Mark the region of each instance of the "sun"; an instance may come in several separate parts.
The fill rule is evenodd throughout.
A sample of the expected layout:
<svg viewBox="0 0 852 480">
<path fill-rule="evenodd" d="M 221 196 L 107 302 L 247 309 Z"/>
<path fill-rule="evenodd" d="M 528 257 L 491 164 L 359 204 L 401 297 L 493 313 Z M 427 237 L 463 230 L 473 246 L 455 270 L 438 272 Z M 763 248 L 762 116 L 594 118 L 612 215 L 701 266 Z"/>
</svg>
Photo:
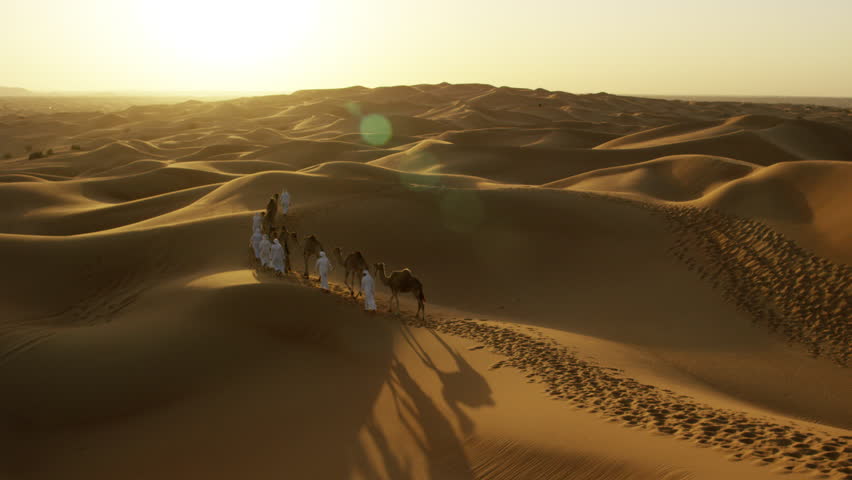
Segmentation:
<svg viewBox="0 0 852 480">
<path fill-rule="evenodd" d="M 271 61 L 291 56 L 310 42 L 309 36 L 318 18 L 316 2 L 252 0 L 228 1 L 204 0 L 150 0 L 139 5 L 137 18 L 149 35 L 147 40 L 159 46 L 159 54 L 175 57 L 176 61 L 198 64 L 240 66 Z"/>
</svg>

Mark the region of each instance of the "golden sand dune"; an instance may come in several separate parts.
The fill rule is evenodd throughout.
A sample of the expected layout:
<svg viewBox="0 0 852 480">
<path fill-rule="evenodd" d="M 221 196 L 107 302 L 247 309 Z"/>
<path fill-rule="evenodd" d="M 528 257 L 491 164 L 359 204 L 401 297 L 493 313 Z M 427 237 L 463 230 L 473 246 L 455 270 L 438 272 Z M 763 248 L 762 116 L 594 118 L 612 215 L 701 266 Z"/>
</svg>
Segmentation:
<svg viewBox="0 0 852 480">
<path fill-rule="evenodd" d="M 661 200 L 676 201 L 683 201 L 696 199 L 719 187 L 744 176 L 760 167 L 756 165 L 727 158 L 698 155 L 675 155 L 618 167 L 604 168 L 543 185 L 552 188 L 564 188 L 602 192 L 639 194 Z"/>
<path fill-rule="evenodd" d="M 0 190 L 0 448 L 0 477 L 18 479 L 86 478 L 547 479 L 689 479 L 852 478 L 849 356 L 852 350 L 851 120 L 846 109 L 734 102 L 691 102 L 503 87 L 443 84 L 302 91 L 287 95 L 131 107 L 116 111 L 44 113 L 42 107 L 0 115 Z M 314 234 L 329 253 L 335 246 L 396 269 L 409 267 L 424 285 L 426 318 L 414 319 L 414 298 L 402 293 L 402 317 L 387 314 L 389 290 L 378 281 L 379 315 L 368 315 L 343 285 L 343 265 L 336 265 L 330 295 L 316 289 L 315 270 L 303 257 L 304 237 Z M 290 213 L 275 219 L 303 240 L 290 248 L 295 272 L 280 279 L 257 267 L 247 252 L 252 215 L 285 187 L 293 197 Z"/>
</svg>

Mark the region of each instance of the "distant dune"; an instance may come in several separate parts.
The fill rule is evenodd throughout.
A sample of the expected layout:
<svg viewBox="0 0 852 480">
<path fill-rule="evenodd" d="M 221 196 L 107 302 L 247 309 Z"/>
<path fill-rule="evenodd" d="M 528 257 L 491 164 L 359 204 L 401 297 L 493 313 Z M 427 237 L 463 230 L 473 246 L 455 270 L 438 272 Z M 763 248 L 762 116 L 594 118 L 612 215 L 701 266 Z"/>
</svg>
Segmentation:
<svg viewBox="0 0 852 480">
<path fill-rule="evenodd" d="M 0 97 L 9 96 L 28 96 L 34 94 L 26 89 L 18 87 L 8 87 L 0 86 Z"/>
<path fill-rule="evenodd" d="M 683 101 L 485 85 L 444 83 L 370 88 L 359 86 L 217 101 L 22 97 L 3 102 L 0 111 L 0 380 L 0 478 L 23 479 L 526 479 L 675 480 L 852 479 L 852 384 L 849 373 L 852 330 L 852 119 L 847 108 L 749 101 Z M 336 260 L 329 295 L 318 291 L 314 261 L 302 252 L 306 235 L 315 235 L 330 254 L 336 246 L 397 270 L 407 266 L 422 283 L 427 315 L 416 319 L 413 294 L 400 294 L 402 316 L 388 314 L 390 290 L 377 280 L 378 315 L 367 314 L 344 284 L 345 267 Z M 279 278 L 257 266 L 248 250 L 253 215 L 285 187 L 292 195 L 291 211 L 274 219 L 302 240 L 288 243 L 295 273 Z"/>
</svg>

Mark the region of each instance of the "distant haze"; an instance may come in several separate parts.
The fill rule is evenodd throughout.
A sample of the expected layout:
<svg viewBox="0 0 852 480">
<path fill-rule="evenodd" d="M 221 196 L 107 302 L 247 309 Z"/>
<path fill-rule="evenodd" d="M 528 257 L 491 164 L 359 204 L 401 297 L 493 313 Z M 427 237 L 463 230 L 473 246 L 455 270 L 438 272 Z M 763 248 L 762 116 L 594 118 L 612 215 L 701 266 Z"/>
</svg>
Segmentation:
<svg viewBox="0 0 852 480">
<path fill-rule="evenodd" d="M 475 82 L 577 92 L 638 93 L 664 95 L 730 95 L 852 97 L 852 27 L 852 1 L 779 2 L 768 0 L 720 0 L 703 2 L 611 0 L 596 1 L 548 0 L 528 1 L 488 0 L 405 2 L 389 0 L 243 1 L 159 0 L 32 0 L 0 2 L 0 17 L 5 20 L 0 33 L 0 83 L 33 91 L 186 92 L 287 92 L 300 89 L 451 82 Z"/>
</svg>

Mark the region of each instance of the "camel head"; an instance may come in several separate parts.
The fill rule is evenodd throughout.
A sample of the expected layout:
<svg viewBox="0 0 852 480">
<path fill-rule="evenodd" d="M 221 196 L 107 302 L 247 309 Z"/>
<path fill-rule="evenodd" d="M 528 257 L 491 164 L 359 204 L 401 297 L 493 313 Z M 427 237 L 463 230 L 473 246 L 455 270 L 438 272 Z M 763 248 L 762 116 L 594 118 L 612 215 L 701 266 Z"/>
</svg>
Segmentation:
<svg viewBox="0 0 852 480">
<path fill-rule="evenodd" d="M 385 264 L 381 262 L 379 262 L 374 264 L 373 268 L 376 276 L 380 276 L 380 278 L 381 278 L 385 277 Z"/>
</svg>

